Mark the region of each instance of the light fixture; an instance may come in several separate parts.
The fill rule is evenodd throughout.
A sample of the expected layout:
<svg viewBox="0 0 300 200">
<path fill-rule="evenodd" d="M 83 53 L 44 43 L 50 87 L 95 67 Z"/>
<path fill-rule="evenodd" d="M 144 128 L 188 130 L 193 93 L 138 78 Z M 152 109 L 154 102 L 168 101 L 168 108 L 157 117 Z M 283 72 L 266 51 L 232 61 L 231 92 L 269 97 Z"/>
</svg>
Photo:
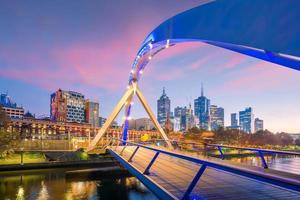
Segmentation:
<svg viewBox="0 0 300 200">
<path fill-rule="evenodd" d="M 169 44 L 170 40 L 168 38 L 166 46 L 165 47 L 165 48 L 169 48 Z"/>
<path fill-rule="evenodd" d="M 141 70 L 138 72 L 141 74 L 143 74 L 143 71 Z"/>
<path fill-rule="evenodd" d="M 154 48 L 153 47 L 152 43 L 149 43 L 149 44 L 150 49 Z"/>
<path fill-rule="evenodd" d="M 151 54 L 149 57 L 148 55 L 148 59 L 151 60 L 152 58 Z"/>
</svg>

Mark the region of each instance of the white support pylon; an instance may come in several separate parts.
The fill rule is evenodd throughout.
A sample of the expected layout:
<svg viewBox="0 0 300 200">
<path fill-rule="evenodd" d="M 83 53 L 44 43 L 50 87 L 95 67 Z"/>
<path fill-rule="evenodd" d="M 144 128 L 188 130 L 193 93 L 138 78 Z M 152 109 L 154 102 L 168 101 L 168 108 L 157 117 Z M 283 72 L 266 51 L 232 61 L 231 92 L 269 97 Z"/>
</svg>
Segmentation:
<svg viewBox="0 0 300 200">
<path fill-rule="evenodd" d="M 99 132 L 92 141 L 87 150 L 90 151 L 95 148 L 97 144 L 102 137 L 106 132 L 107 130 L 113 122 L 116 117 L 119 113 L 128 100 L 129 97 L 132 96 L 133 92 L 133 85 L 132 87 L 131 85 L 122 97 L 110 115 L 107 119 L 103 126 L 102 127 Z"/>
<path fill-rule="evenodd" d="M 167 136 L 157 120 L 154 115 L 154 114 L 151 109 L 148 103 L 142 93 L 138 87 L 137 85 L 136 87 L 136 93 L 139 99 L 147 113 L 154 124 L 154 125 L 163 137 L 167 144 L 169 148 L 172 148 L 172 146 Z"/>
<path fill-rule="evenodd" d="M 157 120 L 154 115 L 150 107 L 142 93 L 138 87 L 136 82 L 132 82 L 132 83 L 121 99 L 116 106 L 113 111 L 108 118 L 99 132 L 92 141 L 87 150 L 87 151 L 91 151 L 95 148 L 99 141 L 113 122 L 116 117 L 123 107 L 125 104 L 130 103 L 133 97 L 136 93 L 138 97 L 144 108 L 157 129 L 161 134 L 166 142 L 169 148 L 173 148 L 167 136 Z"/>
</svg>

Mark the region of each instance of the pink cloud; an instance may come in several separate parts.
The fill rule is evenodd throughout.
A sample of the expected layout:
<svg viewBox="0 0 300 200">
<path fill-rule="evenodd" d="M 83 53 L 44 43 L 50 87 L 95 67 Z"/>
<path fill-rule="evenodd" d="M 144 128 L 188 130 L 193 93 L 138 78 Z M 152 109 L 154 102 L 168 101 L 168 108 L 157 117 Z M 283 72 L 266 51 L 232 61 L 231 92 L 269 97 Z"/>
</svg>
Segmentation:
<svg viewBox="0 0 300 200">
<path fill-rule="evenodd" d="M 242 69 L 235 72 L 235 78 L 225 82 L 218 90 L 232 91 L 247 92 L 247 93 L 255 91 L 256 92 L 261 92 L 288 86 L 292 84 L 290 80 L 295 80 L 289 78 L 295 76 L 295 72 L 293 70 L 285 68 L 284 67 L 262 61 L 257 61 L 254 65 L 250 65 Z"/>
</svg>

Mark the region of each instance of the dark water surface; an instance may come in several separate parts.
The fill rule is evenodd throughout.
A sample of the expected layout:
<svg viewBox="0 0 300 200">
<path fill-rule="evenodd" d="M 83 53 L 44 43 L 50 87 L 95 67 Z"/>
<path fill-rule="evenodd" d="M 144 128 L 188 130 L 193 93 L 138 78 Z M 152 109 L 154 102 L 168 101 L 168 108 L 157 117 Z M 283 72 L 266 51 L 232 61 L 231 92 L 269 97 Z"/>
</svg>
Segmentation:
<svg viewBox="0 0 300 200">
<path fill-rule="evenodd" d="M 76 181 L 76 178 L 71 180 L 67 179 L 65 175 L 65 170 L 34 170 L 12 173 L 0 174 L 0 199 L 7 200 L 67 200 L 104 199 L 115 200 L 119 199 L 130 200 L 155 200 L 158 198 L 152 193 L 139 181 L 134 177 L 114 178 L 114 177 L 102 179 L 93 178 L 93 180 L 80 180 Z"/>
<path fill-rule="evenodd" d="M 274 169 L 276 170 L 283 171 L 296 174 L 300 174 L 300 157 L 294 156 L 285 156 L 271 155 L 267 155 L 265 156 L 264 156 L 267 163 L 270 169 Z M 228 156 L 224 158 L 226 159 L 224 160 L 228 160 L 248 165 L 254 166 L 258 166 L 262 167 L 262 163 L 260 157 L 258 156 Z"/>
</svg>

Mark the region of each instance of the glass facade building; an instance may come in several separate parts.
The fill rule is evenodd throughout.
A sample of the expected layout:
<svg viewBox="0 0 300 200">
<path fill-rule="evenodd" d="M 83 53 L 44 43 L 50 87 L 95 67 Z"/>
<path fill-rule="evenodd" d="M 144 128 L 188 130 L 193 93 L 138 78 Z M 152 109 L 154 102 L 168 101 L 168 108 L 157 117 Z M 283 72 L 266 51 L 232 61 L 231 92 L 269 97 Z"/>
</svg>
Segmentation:
<svg viewBox="0 0 300 200">
<path fill-rule="evenodd" d="M 262 130 L 264 130 L 263 121 L 262 119 L 256 118 L 255 118 L 254 122 L 255 132 Z"/>
<path fill-rule="evenodd" d="M 224 109 L 222 107 L 218 107 L 215 105 L 211 105 L 210 108 L 210 116 L 211 128 L 212 130 L 216 130 L 220 128 L 224 127 Z"/>
<path fill-rule="evenodd" d="M 249 107 L 244 110 L 239 112 L 239 125 L 241 130 L 248 133 L 252 133 L 254 130 L 254 118 L 253 111 L 251 107 Z"/>
<path fill-rule="evenodd" d="M 210 100 L 204 96 L 203 87 L 201 89 L 201 96 L 194 100 L 194 112 L 197 117 L 198 117 L 199 121 L 199 127 L 202 129 L 209 130 L 210 128 Z"/>
<path fill-rule="evenodd" d="M 231 113 L 231 127 L 237 127 L 238 125 L 237 113 Z"/>
<path fill-rule="evenodd" d="M 158 121 L 162 127 L 165 127 L 166 122 L 168 117 L 169 117 L 170 113 L 171 106 L 171 102 L 169 98 L 166 94 L 165 92 L 165 88 L 163 88 L 163 92 L 161 96 L 157 101 L 157 117 Z"/>
<path fill-rule="evenodd" d="M 99 127 L 99 103 L 97 102 L 93 102 L 89 100 L 86 100 L 85 108 L 86 122 L 92 125 L 92 127 Z"/>
<path fill-rule="evenodd" d="M 84 95 L 80 93 L 72 91 L 64 91 L 60 89 L 51 95 L 50 106 L 50 119 L 55 121 L 70 122 L 74 122 L 81 123 L 85 122 L 85 102 Z"/>
</svg>

